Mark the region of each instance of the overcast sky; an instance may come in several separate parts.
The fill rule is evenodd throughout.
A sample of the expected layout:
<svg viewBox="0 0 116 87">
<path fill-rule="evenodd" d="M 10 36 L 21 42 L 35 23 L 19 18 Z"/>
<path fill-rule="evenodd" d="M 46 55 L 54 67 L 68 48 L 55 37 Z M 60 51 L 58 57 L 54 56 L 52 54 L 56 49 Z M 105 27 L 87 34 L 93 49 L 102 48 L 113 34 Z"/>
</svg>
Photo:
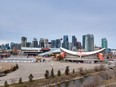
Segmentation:
<svg viewBox="0 0 116 87">
<path fill-rule="evenodd" d="M 43 38 L 47 38 L 50 40 L 54 39 L 61 38 L 65 35 L 69 35 L 70 42 L 71 40 L 71 36 L 74 35 L 76 36 L 78 41 L 82 42 L 82 35 L 87 34 L 89 33 L 94 35 L 95 43 L 97 46 L 101 46 L 101 38 L 107 38 L 108 42 L 108 47 L 111 48 L 116 48 L 116 43 L 115 39 L 116 33 L 116 0 L 0 0 L 0 44 L 2 44 L 8 42 L 21 42 L 21 37 L 24 36 L 28 38 L 28 41 L 32 41 L 34 37 L 38 39 Z"/>
</svg>

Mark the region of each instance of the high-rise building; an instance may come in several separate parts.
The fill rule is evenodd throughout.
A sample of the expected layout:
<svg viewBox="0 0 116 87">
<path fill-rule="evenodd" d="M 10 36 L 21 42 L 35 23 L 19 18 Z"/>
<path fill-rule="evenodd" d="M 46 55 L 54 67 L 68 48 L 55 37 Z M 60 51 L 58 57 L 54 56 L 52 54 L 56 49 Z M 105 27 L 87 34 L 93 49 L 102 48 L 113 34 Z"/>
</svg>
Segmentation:
<svg viewBox="0 0 116 87">
<path fill-rule="evenodd" d="M 56 48 L 56 40 L 51 40 L 51 48 Z"/>
<path fill-rule="evenodd" d="M 19 50 L 21 50 L 21 44 L 12 42 L 10 44 L 10 48 L 12 51 L 14 47 Z"/>
<path fill-rule="evenodd" d="M 63 38 L 63 47 L 67 49 L 69 49 L 69 46 L 68 35 L 64 35 Z"/>
<path fill-rule="evenodd" d="M 0 47 L 0 50 L 6 50 L 5 45 L 3 43 Z"/>
<path fill-rule="evenodd" d="M 31 47 L 31 42 L 27 42 L 26 47 Z"/>
<path fill-rule="evenodd" d="M 104 48 L 105 48 L 105 51 L 107 54 L 108 50 L 108 43 L 106 38 L 102 38 L 101 41 L 101 47 Z"/>
<path fill-rule="evenodd" d="M 61 39 L 57 39 L 55 40 L 51 40 L 51 47 L 54 48 L 60 48 L 61 46 Z"/>
<path fill-rule="evenodd" d="M 77 44 L 77 38 L 74 36 L 72 36 L 72 46 L 77 46 L 76 42 Z"/>
<path fill-rule="evenodd" d="M 85 49 L 85 36 L 87 35 L 83 35 L 82 40 L 82 45 L 83 43 L 82 48 Z"/>
<path fill-rule="evenodd" d="M 48 39 L 45 39 L 44 42 L 46 48 L 48 48 L 48 46 L 49 42 Z"/>
<path fill-rule="evenodd" d="M 14 49 L 13 48 L 15 45 L 14 41 L 13 43 L 12 41 L 10 44 L 10 49 Z"/>
<path fill-rule="evenodd" d="M 72 42 L 69 42 L 69 50 L 72 50 Z"/>
<path fill-rule="evenodd" d="M 39 47 L 44 48 L 45 46 L 44 42 L 44 38 L 40 38 L 39 45 Z"/>
<path fill-rule="evenodd" d="M 48 48 L 53 48 L 51 46 L 51 42 L 48 42 Z"/>
<path fill-rule="evenodd" d="M 21 47 L 26 47 L 27 42 L 27 38 L 25 37 L 21 37 Z"/>
<path fill-rule="evenodd" d="M 56 39 L 56 48 L 60 48 L 61 46 L 61 39 Z"/>
<path fill-rule="evenodd" d="M 94 36 L 91 34 L 86 34 L 88 35 L 84 35 L 83 38 L 83 46 L 86 52 L 87 51 L 94 51 Z"/>
<path fill-rule="evenodd" d="M 77 49 L 81 49 L 81 42 L 77 42 Z"/>
<path fill-rule="evenodd" d="M 9 43 L 6 43 L 5 46 L 6 49 L 10 49 Z"/>
<path fill-rule="evenodd" d="M 33 38 L 32 45 L 32 47 L 38 47 L 38 42 L 36 38 Z"/>
</svg>

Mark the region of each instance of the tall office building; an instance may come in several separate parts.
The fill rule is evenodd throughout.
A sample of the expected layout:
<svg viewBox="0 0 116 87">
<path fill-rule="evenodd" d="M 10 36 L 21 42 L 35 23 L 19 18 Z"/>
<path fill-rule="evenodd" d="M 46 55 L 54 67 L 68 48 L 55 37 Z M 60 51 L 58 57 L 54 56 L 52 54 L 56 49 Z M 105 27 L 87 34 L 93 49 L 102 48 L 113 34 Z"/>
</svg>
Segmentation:
<svg viewBox="0 0 116 87">
<path fill-rule="evenodd" d="M 44 42 L 46 48 L 48 48 L 48 46 L 49 42 L 48 39 L 45 39 Z"/>
<path fill-rule="evenodd" d="M 51 48 L 56 48 L 56 40 L 51 40 Z"/>
<path fill-rule="evenodd" d="M 72 42 L 69 42 L 69 50 L 72 50 Z"/>
<path fill-rule="evenodd" d="M 72 46 L 77 46 L 77 38 L 74 36 L 72 36 Z"/>
<path fill-rule="evenodd" d="M 33 38 L 32 45 L 32 47 L 38 47 L 38 42 L 36 38 Z"/>
<path fill-rule="evenodd" d="M 51 42 L 48 42 L 48 48 L 53 48 L 51 46 Z"/>
<path fill-rule="evenodd" d="M 6 50 L 5 45 L 3 43 L 0 47 L 0 50 Z"/>
<path fill-rule="evenodd" d="M 68 35 L 64 35 L 63 38 L 63 47 L 67 49 L 69 49 L 69 46 Z"/>
<path fill-rule="evenodd" d="M 60 48 L 61 46 L 61 39 L 56 39 L 56 48 Z"/>
<path fill-rule="evenodd" d="M 45 46 L 44 42 L 44 38 L 40 38 L 39 45 L 40 48 L 44 48 Z"/>
<path fill-rule="evenodd" d="M 106 49 L 105 51 L 107 54 L 108 50 L 108 43 L 106 38 L 102 38 L 101 41 L 101 47 Z"/>
<path fill-rule="evenodd" d="M 94 51 L 94 36 L 91 34 L 86 34 L 88 35 L 84 35 L 83 38 L 83 46 L 86 52 L 87 51 Z"/>
<path fill-rule="evenodd" d="M 15 46 L 15 48 L 20 50 L 21 48 L 21 44 L 16 43 L 12 42 L 10 44 L 10 48 L 12 51 Z"/>
<path fill-rule="evenodd" d="M 5 46 L 6 49 L 10 49 L 9 43 L 6 43 Z"/>
<path fill-rule="evenodd" d="M 82 45 L 83 43 L 82 48 L 85 49 L 85 36 L 87 35 L 83 35 L 82 40 Z"/>
<path fill-rule="evenodd" d="M 81 42 L 77 42 L 77 49 L 81 49 Z"/>
<path fill-rule="evenodd" d="M 21 47 L 26 47 L 27 42 L 27 38 L 25 37 L 21 37 Z"/>
<path fill-rule="evenodd" d="M 26 47 L 31 47 L 31 42 L 27 42 Z"/>
<path fill-rule="evenodd" d="M 51 47 L 54 48 L 60 48 L 61 46 L 61 39 L 57 39 L 55 40 L 51 40 Z"/>
</svg>

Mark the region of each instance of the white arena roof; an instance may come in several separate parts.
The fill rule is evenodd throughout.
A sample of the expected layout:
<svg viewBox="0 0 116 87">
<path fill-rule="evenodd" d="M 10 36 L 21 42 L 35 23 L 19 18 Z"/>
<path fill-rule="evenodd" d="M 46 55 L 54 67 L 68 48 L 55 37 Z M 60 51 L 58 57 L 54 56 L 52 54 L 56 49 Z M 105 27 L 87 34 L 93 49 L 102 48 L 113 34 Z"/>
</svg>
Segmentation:
<svg viewBox="0 0 116 87">
<path fill-rule="evenodd" d="M 99 50 L 88 52 L 77 52 L 65 49 L 65 48 L 60 47 L 60 51 L 61 50 L 69 54 L 77 56 L 86 56 L 95 54 L 103 51 L 104 50 L 106 49 L 104 48 L 103 48 Z"/>
</svg>

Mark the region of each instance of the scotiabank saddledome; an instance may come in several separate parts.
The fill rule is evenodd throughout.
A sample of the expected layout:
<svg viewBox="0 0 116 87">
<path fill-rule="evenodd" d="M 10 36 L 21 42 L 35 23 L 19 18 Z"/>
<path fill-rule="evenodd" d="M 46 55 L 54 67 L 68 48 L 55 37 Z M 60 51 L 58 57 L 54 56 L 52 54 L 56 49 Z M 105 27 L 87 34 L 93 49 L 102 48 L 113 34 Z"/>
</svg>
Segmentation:
<svg viewBox="0 0 116 87">
<path fill-rule="evenodd" d="M 99 61 L 103 61 L 104 59 L 104 55 L 103 54 L 105 50 L 105 48 L 100 49 L 95 51 L 87 52 L 83 52 L 81 51 L 79 52 L 68 50 L 64 48 L 60 47 L 60 50 L 66 53 L 68 56 L 66 56 L 65 60 L 78 61 L 76 60 L 80 61 L 78 60 L 83 61 L 95 61 L 93 62 L 97 61 L 95 62 Z"/>
</svg>

